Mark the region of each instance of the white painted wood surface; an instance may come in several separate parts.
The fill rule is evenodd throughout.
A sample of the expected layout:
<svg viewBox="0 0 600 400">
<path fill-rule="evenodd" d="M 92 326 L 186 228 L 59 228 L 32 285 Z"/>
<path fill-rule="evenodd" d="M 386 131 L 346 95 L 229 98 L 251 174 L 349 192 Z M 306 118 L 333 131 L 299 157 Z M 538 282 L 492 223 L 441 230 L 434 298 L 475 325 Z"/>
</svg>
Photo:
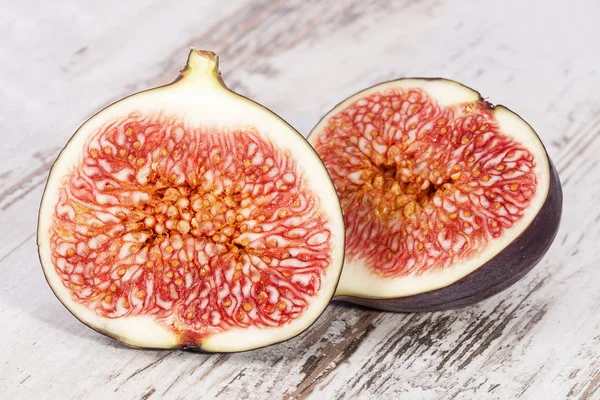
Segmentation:
<svg viewBox="0 0 600 400">
<path fill-rule="evenodd" d="M 0 399 L 161 398 L 290 398 L 531 399 L 600 398 L 600 171 L 598 167 L 600 148 L 600 3 L 594 0 L 552 1 L 411 0 L 387 1 L 239 1 L 216 2 L 80 1 L 44 2 L 3 0 L 0 5 Z M 220 52 L 223 77 L 232 88 L 268 106 L 306 134 L 324 112 L 349 94 L 379 81 L 402 76 L 443 76 L 456 79 L 478 89 L 493 102 L 507 104 L 532 124 L 540 134 L 561 175 L 565 192 L 564 218 L 557 240 L 541 264 L 514 287 L 480 304 L 460 310 L 427 314 L 392 314 L 333 304 L 308 332 L 284 344 L 243 354 L 221 355 L 132 350 L 81 326 L 56 300 L 45 282 L 37 259 L 35 237 L 37 210 L 49 166 L 77 126 L 98 108 L 128 93 L 171 81 L 177 74 L 191 45 Z"/>
</svg>

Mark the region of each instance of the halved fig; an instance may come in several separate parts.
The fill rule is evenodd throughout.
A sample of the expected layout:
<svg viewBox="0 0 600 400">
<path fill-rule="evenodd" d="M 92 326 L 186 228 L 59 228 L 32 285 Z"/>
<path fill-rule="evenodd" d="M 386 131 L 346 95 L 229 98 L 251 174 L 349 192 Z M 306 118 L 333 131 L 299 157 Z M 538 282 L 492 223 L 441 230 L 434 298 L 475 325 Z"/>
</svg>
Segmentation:
<svg viewBox="0 0 600 400">
<path fill-rule="evenodd" d="M 329 171 L 341 201 L 346 225 L 346 260 L 335 298 L 381 309 L 395 311 L 431 311 L 465 306 L 493 295 L 513 284 L 537 264 L 548 249 L 558 229 L 562 206 L 562 193 L 559 179 L 540 139 L 527 123 L 507 108 L 490 104 L 475 91 L 454 81 L 442 79 L 401 79 L 380 84 L 352 96 L 338 105 L 324 117 L 308 136 Z"/>
<path fill-rule="evenodd" d="M 265 108 L 227 89 L 220 79 L 216 54 L 193 49 L 179 78 L 171 84 L 132 95 L 105 108 L 82 125 L 61 152 L 50 173 L 41 204 L 37 239 L 43 271 L 54 293 L 73 315 L 90 327 L 131 346 L 150 348 L 193 348 L 213 352 L 246 351 L 288 339 L 307 329 L 320 315 L 334 294 L 344 257 L 343 218 L 335 189 L 325 168 L 310 144 L 283 120 Z"/>
</svg>

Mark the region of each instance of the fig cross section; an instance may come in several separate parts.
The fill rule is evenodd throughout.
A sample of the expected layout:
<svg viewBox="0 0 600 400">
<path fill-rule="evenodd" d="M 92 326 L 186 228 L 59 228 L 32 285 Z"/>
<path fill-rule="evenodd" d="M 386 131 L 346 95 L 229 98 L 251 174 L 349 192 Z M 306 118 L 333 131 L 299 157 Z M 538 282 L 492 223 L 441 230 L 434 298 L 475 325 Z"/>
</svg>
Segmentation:
<svg viewBox="0 0 600 400">
<path fill-rule="evenodd" d="M 343 210 L 346 226 L 346 258 L 337 296 L 367 305 L 397 311 L 427 311 L 465 305 L 496 293 L 520 278 L 537 263 L 552 241 L 558 227 L 562 196 L 557 175 L 538 136 L 524 120 L 503 106 L 494 106 L 470 88 L 449 80 L 414 78 L 385 82 L 351 96 L 328 113 L 311 132 L 309 139 L 324 162 L 334 182 Z M 517 241 L 538 237 L 538 243 L 524 249 Z M 456 290 L 458 283 L 467 278 L 474 283 L 467 289 Z M 546 210 L 545 228 L 533 228 L 544 214 Z M 415 300 L 413 296 L 421 296 L 422 304 Z"/>
<path fill-rule="evenodd" d="M 207 351 L 243 351 L 287 340 L 310 327 L 331 300 L 340 275 L 344 250 L 343 219 L 333 184 L 325 168 L 308 142 L 275 114 L 225 87 L 218 72 L 215 54 L 192 50 L 186 68 L 174 83 L 125 98 L 95 115 L 76 132 L 53 166 L 41 205 L 38 237 L 40 256 L 46 277 L 56 295 L 77 318 L 93 328 L 132 346 L 162 348 L 194 348 Z"/>
</svg>

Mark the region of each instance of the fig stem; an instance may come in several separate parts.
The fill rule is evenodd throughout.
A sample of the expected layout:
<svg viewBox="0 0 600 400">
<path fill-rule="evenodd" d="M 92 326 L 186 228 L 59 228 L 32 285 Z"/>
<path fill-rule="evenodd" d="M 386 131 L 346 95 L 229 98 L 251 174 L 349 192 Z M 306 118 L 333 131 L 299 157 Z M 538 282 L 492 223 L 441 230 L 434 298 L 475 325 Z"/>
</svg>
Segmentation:
<svg viewBox="0 0 600 400">
<path fill-rule="evenodd" d="M 211 51 L 206 51 L 194 48 L 191 48 L 186 65 L 181 72 L 181 77 L 188 81 L 195 81 L 199 83 L 207 83 L 223 85 L 218 67 L 218 55 Z"/>
</svg>

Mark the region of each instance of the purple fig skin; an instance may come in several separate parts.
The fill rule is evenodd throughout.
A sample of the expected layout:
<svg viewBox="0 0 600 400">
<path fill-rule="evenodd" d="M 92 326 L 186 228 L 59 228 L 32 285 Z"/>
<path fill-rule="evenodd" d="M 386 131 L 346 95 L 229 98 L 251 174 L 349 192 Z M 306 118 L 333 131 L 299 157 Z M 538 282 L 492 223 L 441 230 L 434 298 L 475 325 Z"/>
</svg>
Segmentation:
<svg viewBox="0 0 600 400">
<path fill-rule="evenodd" d="M 429 312 L 460 308 L 470 305 L 488 298 L 506 289 L 524 277 L 533 267 L 539 263 L 550 247 L 556 236 L 559 227 L 562 211 L 563 196 L 561 184 L 555 167 L 549 159 L 550 171 L 550 184 L 548 194 L 544 203 L 538 214 L 527 228 L 507 246 L 495 256 L 473 272 L 451 285 L 431 291 L 405 297 L 378 299 L 347 296 L 336 297 L 335 300 L 348 302 L 386 311 L 399 312 Z"/>
</svg>

